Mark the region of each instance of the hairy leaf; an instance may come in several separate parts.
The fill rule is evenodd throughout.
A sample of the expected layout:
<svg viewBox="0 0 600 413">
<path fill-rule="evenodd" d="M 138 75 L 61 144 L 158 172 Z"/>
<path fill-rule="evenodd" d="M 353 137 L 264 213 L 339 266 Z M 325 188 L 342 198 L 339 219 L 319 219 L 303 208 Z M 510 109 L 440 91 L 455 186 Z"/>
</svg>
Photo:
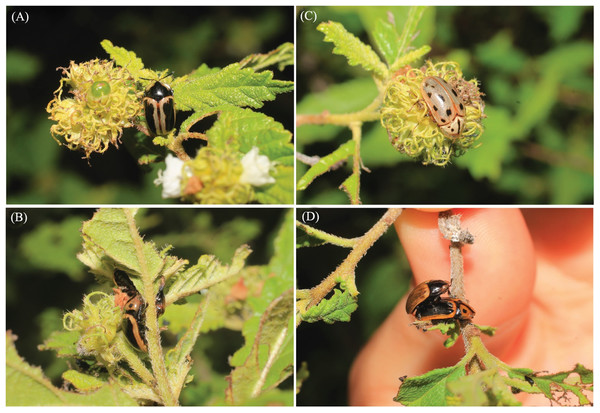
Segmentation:
<svg viewBox="0 0 600 413">
<path fill-rule="evenodd" d="M 135 52 L 130 51 L 122 47 L 114 46 L 111 41 L 105 39 L 101 43 L 101 45 L 104 49 L 116 63 L 118 65 L 125 68 L 133 75 L 137 77 L 141 75 L 148 76 L 153 73 L 149 70 L 144 70 L 144 65 L 141 59 L 136 56 Z"/>
<path fill-rule="evenodd" d="M 399 45 L 399 37 L 394 26 L 386 21 L 378 20 L 374 29 L 373 36 L 378 48 L 386 60 L 390 67 L 394 62 L 398 53 Z"/>
<path fill-rule="evenodd" d="M 238 63 L 234 63 L 217 72 L 211 71 L 203 76 L 190 77 L 188 81 L 173 85 L 174 92 L 177 97 L 177 103 L 185 109 L 206 112 L 212 109 L 226 105 L 242 107 L 261 108 L 264 101 L 270 101 L 275 99 L 276 94 L 287 92 L 293 90 L 293 82 L 287 81 L 274 80 L 272 71 L 256 72 L 249 68 L 244 68 Z"/>
<path fill-rule="evenodd" d="M 156 279 L 164 264 L 163 259 L 156 250 L 153 243 L 144 241 L 138 232 L 135 220 L 136 209 L 115 209 L 107 208 L 98 210 L 92 219 L 83 224 L 82 233 L 84 240 L 84 251 L 78 255 L 79 259 L 98 273 L 102 273 L 101 269 L 91 266 L 97 263 L 101 263 L 108 259 L 112 260 L 122 268 L 132 273 L 145 276 L 152 280 Z M 95 259 L 90 259 L 89 254 L 96 255 Z M 110 276 L 112 279 L 112 268 L 108 268 Z"/>
<path fill-rule="evenodd" d="M 356 309 L 358 305 L 356 301 L 356 297 L 352 296 L 349 291 L 342 291 L 338 289 L 334 289 L 334 295 L 327 299 L 322 300 L 319 304 L 308 309 L 305 313 L 301 315 L 303 321 L 310 322 L 323 321 L 329 324 L 332 324 L 337 321 L 347 322 L 350 321 L 351 315 Z"/>
<path fill-rule="evenodd" d="M 345 56 L 348 60 L 349 64 L 353 66 L 359 65 L 379 78 L 384 80 L 387 76 L 388 72 L 387 68 L 370 46 L 366 45 L 356 37 L 350 33 L 339 23 L 332 21 L 319 24 L 317 29 L 325 34 L 325 41 L 333 42 L 335 45 L 333 53 Z"/>
<path fill-rule="evenodd" d="M 95 391 L 83 394 L 66 391 L 53 386 L 49 379 L 44 376 L 41 369 L 30 365 L 18 355 L 15 345 L 16 338 L 10 331 L 6 333 L 6 406 L 82 406 L 86 405 L 105 406 L 133 406 L 137 405 L 134 400 L 121 391 L 120 387 L 116 383 L 103 385 Z"/>
<path fill-rule="evenodd" d="M 266 67 L 277 64 L 280 71 L 284 70 L 286 66 L 294 64 L 294 45 L 288 42 L 281 45 L 277 48 L 266 54 L 253 54 L 247 57 L 240 62 L 242 67 L 250 67 L 256 71 L 260 70 Z"/>
<path fill-rule="evenodd" d="M 298 181 L 297 186 L 297 190 L 304 190 L 310 185 L 315 178 L 330 170 L 335 165 L 353 155 L 354 151 L 355 143 L 352 139 L 343 144 L 330 154 L 322 158 L 307 171 Z"/>
<path fill-rule="evenodd" d="M 246 244 L 236 249 L 231 265 L 222 265 L 216 257 L 212 255 L 204 255 L 200 257 L 197 264 L 178 274 L 174 281 L 170 286 L 165 298 L 168 303 L 175 302 L 187 296 L 197 293 L 202 290 L 210 287 L 230 277 L 235 275 L 244 267 L 246 259 L 251 252 L 251 250 Z"/>
</svg>

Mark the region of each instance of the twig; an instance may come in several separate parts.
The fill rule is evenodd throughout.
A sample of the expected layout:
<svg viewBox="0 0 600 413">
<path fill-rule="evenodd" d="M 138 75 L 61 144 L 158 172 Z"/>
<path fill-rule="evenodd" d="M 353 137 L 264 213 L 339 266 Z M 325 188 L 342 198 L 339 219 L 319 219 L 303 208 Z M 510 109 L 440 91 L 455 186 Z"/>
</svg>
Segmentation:
<svg viewBox="0 0 600 413">
<path fill-rule="evenodd" d="M 357 112 L 344 114 L 332 114 L 327 111 L 322 112 L 321 114 L 297 115 L 296 125 L 299 126 L 306 124 L 330 124 L 342 126 L 349 126 L 354 122 L 360 122 L 375 121 L 379 119 L 380 115 L 378 108 L 381 104 L 381 98 L 379 94 L 372 103 L 364 109 Z"/>
<path fill-rule="evenodd" d="M 310 156 L 300 153 L 301 152 L 296 152 L 296 159 L 301 162 L 307 165 L 312 166 L 319 162 L 322 158 L 316 155 L 314 156 Z M 329 167 L 329 171 L 335 170 L 342 166 L 346 163 L 346 159 L 339 161 Z"/>
<path fill-rule="evenodd" d="M 402 212 L 402 208 L 392 208 L 387 210 L 380 220 L 368 231 L 362 236 L 358 238 L 352 250 L 343 262 L 317 286 L 313 287 L 310 291 L 310 301 L 306 307 L 308 309 L 317 304 L 336 286 L 339 280 L 347 281 L 348 289 L 354 296 L 358 293 L 355 286 L 354 279 L 354 269 L 360 260 L 374 243 L 396 220 Z"/>
<path fill-rule="evenodd" d="M 462 251 L 463 244 L 474 244 L 474 236 L 467 230 L 462 230 L 460 223 L 460 215 L 451 213 L 453 211 L 444 211 L 439 213 L 438 220 L 438 227 L 444 238 L 450 240 L 450 247 L 449 247 L 451 266 L 451 279 L 450 296 L 468 302 L 466 298 L 464 287 L 464 265 Z M 468 353 L 473 337 L 479 337 L 480 333 L 478 329 L 470 323 L 459 322 L 466 352 Z"/>
<path fill-rule="evenodd" d="M 464 280 L 463 282 L 464 271 L 462 251 L 463 244 L 473 244 L 474 238 L 472 234 L 467 230 L 463 230 L 460 225 L 460 215 L 456 215 L 449 211 L 441 211 L 438 217 L 438 227 L 444 238 L 450 240 L 451 279 L 450 295 L 463 301 L 467 301 L 464 290 Z"/>
</svg>

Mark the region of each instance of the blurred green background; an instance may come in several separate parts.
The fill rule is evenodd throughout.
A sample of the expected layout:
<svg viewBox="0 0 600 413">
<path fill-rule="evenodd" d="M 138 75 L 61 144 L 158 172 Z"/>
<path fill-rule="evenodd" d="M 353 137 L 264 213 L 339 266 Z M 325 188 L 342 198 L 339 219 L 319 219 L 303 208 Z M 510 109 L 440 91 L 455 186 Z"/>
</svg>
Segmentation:
<svg viewBox="0 0 600 413">
<path fill-rule="evenodd" d="M 6 328 L 18 336 L 17 351 L 31 365 L 41 366 L 44 373 L 59 388 L 62 384 L 61 374 L 68 368 L 65 359 L 58 359 L 53 351 L 39 351 L 37 346 L 45 341 L 52 331 L 62 329 L 62 317 L 65 312 L 81 307 L 84 294 L 100 289 L 108 292 L 113 287 L 106 285 L 101 289 L 87 268 L 75 256 L 81 250 L 82 240 L 80 230 L 83 222 L 92 218 L 94 210 L 77 208 L 63 209 L 15 209 L 7 208 L 6 267 Z M 135 222 L 146 241 L 154 241 L 159 249 L 169 244 L 174 246 L 170 254 L 196 263 L 201 254 L 214 254 L 223 264 L 230 262 L 237 247 L 246 243 L 254 250 L 247 260 L 247 265 L 266 265 L 274 254 L 273 243 L 288 210 L 282 209 L 229 209 L 155 208 L 139 210 Z M 231 371 L 227 359 L 244 344 L 241 332 L 223 328 L 200 336 L 192 354 L 194 361 L 191 373 L 196 377 L 183 391 L 180 401 L 183 405 L 203 405 L 213 403 L 222 403 L 227 382 L 224 377 Z M 10 224 L 12 212 L 26 212 L 28 219 L 25 225 Z M 163 331 L 162 340 L 166 346 L 175 346 L 177 338 Z M 292 380 L 288 379 L 282 386 L 287 390 L 293 386 Z"/>
<path fill-rule="evenodd" d="M 453 61 L 460 63 L 466 79 L 478 78 L 486 105 L 482 145 L 445 167 L 425 166 L 400 154 L 391 147 L 386 132 L 378 121 L 363 126 L 362 161 L 373 172 L 361 174 L 361 199 L 364 204 L 464 204 L 593 204 L 593 7 L 454 7 L 428 7 L 420 23 L 412 46 L 431 45 L 432 50 L 426 57 L 434 62 Z M 373 82 L 361 67 L 350 67 L 345 57 L 332 54 L 333 44 L 323 41 L 324 35 L 315 29 L 318 23 L 330 20 L 342 23 L 346 29 L 368 44 L 374 44 L 368 34 L 379 18 L 387 21 L 392 15 L 400 31 L 406 18 L 408 7 L 312 7 L 297 9 L 297 110 L 298 114 L 319 113 L 327 109 L 332 113 L 349 113 L 366 107 L 378 95 Z M 325 156 L 351 138 L 350 130 L 331 126 L 300 126 L 297 131 L 297 150 L 307 155 Z M 348 204 L 347 196 L 337 188 L 351 172 L 351 164 L 319 177 L 304 191 L 299 191 L 297 201 L 303 204 Z M 304 10 L 316 11 L 318 22 L 301 22 L 298 15 Z M 297 177 L 301 177 L 308 168 L 298 162 Z"/>
<path fill-rule="evenodd" d="M 394 228 L 390 227 L 386 233 L 374 244 L 360 261 L 356 269 L 356 283 L 359 291 L 358 308 L 351 316 L 351 322 L 338 322 L 331 325 L 322 322 L 301 324 L 296 331 L 296 369 L 306 362 L 310 375 L 303 383 L 296 399 L 298 406 L 342 406 L 347 405 L 347 378 L 353 361 L 360 350 L 377 328 L 385 319 L 400 299 L 408 291 L 411 272 L 407 259 Z M 382 208 L 313 208 L 309 210 L 299 208 L 296 212 L 296 220 L 302 220 L 303 211 L 317 211 L 320 219 L 317 224 L 306 223 L 319 229 L 338 236 L 349 238 L 361 236 L 373 226 L 386 212 Z M 350 250 L 328 244 L 316 247 L 296 249 L 296 279 L 298 289 L 313 288 L 335 269 L 349 254 Z M 301 242 L 305 235 L 303 231 L 297 230 L 297 242 Z"/>
<path fill-rule="evenodd" d="M 7 7 L 7 13 L 26 11 L 30 18 L 28 24 L 7 24 L 7 199 L 9 203 L 30 204 L 57 204 L 64 203 L 93 204 L 130 203 L 139 204 L 177 202 L 160 198 L 160 189 L 153 184 L 158 169 L 164 169 L 164 163 L 143 168 L 139 167 L 126 148 L 135 131 L 127 130 L 118 149 L 112 147 L 101 155 L 93 154 L 88 164 L 80 152 L 73 152 L 57 144 L 48 132 L 52 124 L 45 109 L 59 85 L 60 73 L 56 68 L 69 66 L 70 61 L 82 62 L 98 58 L 109 58 L 99 44 L 104 39 L 109 39 L 116 45 L 134 51 L 147 67 L 157 70 L 170 69 L 178 76 L 188 73 L 204 63 L 211 67 L 222 67 L 235 62 L 250 54 L 268 52 L 284 42 L 293 42 L 293 7 Z M 288 93 L 277 97 L 275 101 L 266 103 L 260 110 L 283 124 L 286 129 L 293 130 L 294 108 L 293 94 Z M 274 78 L 293 81 L 293 68 L 289 67 L 283 72 L 276 71 Z M 186 149 L 193 154 L 198 146 L 191 143 Z M 206 130 L 211 124 L 200 124 L 198 130 Z M 179 113 L 177 119 L 180 124 L 187 116 Z"/>
</svg>

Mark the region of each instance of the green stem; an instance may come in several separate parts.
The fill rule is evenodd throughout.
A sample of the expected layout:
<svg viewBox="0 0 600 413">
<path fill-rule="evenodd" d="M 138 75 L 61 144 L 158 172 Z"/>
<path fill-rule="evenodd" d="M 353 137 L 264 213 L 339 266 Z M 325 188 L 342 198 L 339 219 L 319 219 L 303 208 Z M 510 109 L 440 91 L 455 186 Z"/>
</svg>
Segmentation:
<svg viewBox="0 0 600 413">
<path fill-rule="evenodd" d="M 123 333 L 119 333 L 116 338 L 116 345 L 119 352 L 127 362 L 131 368 L 136 374 L 149 388 L 153 388 L 154 377 L 151 371 L 147 369 L 143 361 L 139 358 L 137 353 L 124 337 Z"/>
<path fill-rule="evenodd" d="M 351 124 L 355 122 L 366 122 L 379 120 L 380 115 L 379 111 L 379 107 L 381 104 L 381 97 L 379 94 L 370 105 L 358 112 L 343 114 L 332 114 L 326 111 L 315 115 L 297 115 L 297 127 L 306 124 L 330 124 L 350 127 Z"/>
<path fill-rule="evenodd" d="M 353 248 L 359 238 L 354 238 L 350 239 L 336 236 L 332 234 L 326 232 L 312 227 L 297 221 L 296 226 L 301 229 L 307 234 L 313 237 L 320 239 L 326 243 L 342 247 L 349 248 Z"/>
<path fill-rule="evenodd" d="M 354 276 L 354 270 L 359 262 L 376 240 L 380 238 L 385 232 L 396 220 L 402 212 L 402 208 L 392 208 L 387 210 L 380 220 L 368 231 L 357 240 L 352 250 L 343 262 L 317 286 L 313 287 L 310 291 L 311 300 L 306 307 L 306 310 L 317 304 L 336 286 L 339 280 L 344 280 L 347 284 L 348 291 L 353 295 L 358 295 L 355 283 Z"/>
<path fill-rule="evenodd" d="M 356 177 L 355 197 L 350 197 L 354 204 L 359 204 L 360 202 L 359 193 L 360 195 L 360 177 L 362 162 L 361 160 L 360 149 L 362 133 L 362 128 L 361 130 L 362 123 L 358 122 L 354 122 L 349 125 L 352 133 L 352 138 L 355 144 L 354 150 L 353 161 L 353 173 Z"/>
<path fill-rule="evenodd" d="M 133 210 L 125 210 L 129 227 L 132 237 L 137 258 L 140 265 L 140 269 L 143 289 L 142 296 L 147 304 L 146 313 L 146 336 L 148 347 L 148 352 L 154 375 L 156 392 L 159 394 L 164 405 L 169 406 L 175 406 L 179 404 L 174 396 L 170 387 L 162 349 L 160 342 L 160 334 L 156 309 L 154 285 L 154 277 L 150 272 L 144 251 L 144 243 L 137 230 L 134 214 Z"/>
</svg>

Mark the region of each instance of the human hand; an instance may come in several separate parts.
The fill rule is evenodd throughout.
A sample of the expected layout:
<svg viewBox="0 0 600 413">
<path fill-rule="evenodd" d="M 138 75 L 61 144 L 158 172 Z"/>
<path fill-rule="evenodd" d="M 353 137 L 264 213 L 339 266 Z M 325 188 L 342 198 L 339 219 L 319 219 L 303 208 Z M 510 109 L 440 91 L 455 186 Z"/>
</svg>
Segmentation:
<svg viewBox="0 0 600 413">
<path fill-rule="evenodd" d="M 475 244 L 463 247 L 466 297 L 476 313 L 473 323 L 497 327 L 495 337 L 483 336 L 483 341 L 490 352 L 510 366 L 531 368 L 535 371 L 557 372 L 572 369 L 577 362 L 593 369 L 593 316 L 592 289 L 593 243 L 592 209 L 457 209 L 452 211 L 462 215 L 461 226 L 474 234 Z M 351 369 L 349 380 L 349 402 L 353 405 L 399 405 L 393 401 L 400 384 L 398 378 L 403 375 L 416 376 L 436 368 L 455 365 L 465 352 L 460 342 L 448 350 L 443 347 L 444 336 L 436 332 L 422 332 L 410 324 L 411 320 L 405 311 L 405 296 L 360 352 Z M 430 279 L 449 279 L 449 241 L 443 239 L 437 227 L 437 213 L 406 209 L 394 225 L 412 267 L 415 285 Z M 549 401 L 540 395 L 518 394 L 518 398 L 526 405 L 548 405 Z"/>
</svg>

